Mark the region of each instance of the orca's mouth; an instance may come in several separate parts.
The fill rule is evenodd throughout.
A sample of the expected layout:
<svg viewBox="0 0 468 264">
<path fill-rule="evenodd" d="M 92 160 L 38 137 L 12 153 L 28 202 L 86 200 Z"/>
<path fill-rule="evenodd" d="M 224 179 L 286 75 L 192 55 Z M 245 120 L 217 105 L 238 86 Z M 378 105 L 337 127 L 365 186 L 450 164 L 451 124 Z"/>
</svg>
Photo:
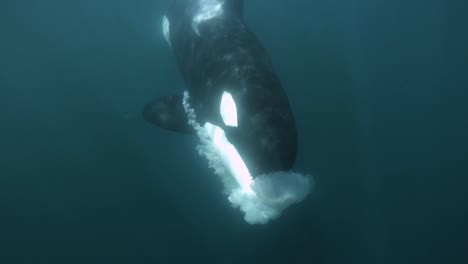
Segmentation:
<svg viewBox="0 0 468 264">
<path fill-rule="evenodd" d="M 250 224 L 265 224 L 270 220 L 278 217 L 284 209 L 295 203 L 302 201 L 308 194 L 313 186 L 313 181 L 310 176 L 288 171 L 279 171 L 267 174 L 259 175 L 254 179 L 250 173 L 242 158 L 235 147 L 228 141 L 222 128 L 208 122 L 201 126 L 196 120 L 196 115 L 194 110 L 188 102 L 189 96 L 188 92 L 184 92 L 183 105 L 188 118 L 188 122 L 195 130 L 200 140 L 200 144 L 197 147 L 199 154 L 204 156 L 208 159 L 209 165 L 221 179 L 224 185 L 229 200 L 234 207 L 239 207 L 245 214 L 244 219 Z"/>
</svg>

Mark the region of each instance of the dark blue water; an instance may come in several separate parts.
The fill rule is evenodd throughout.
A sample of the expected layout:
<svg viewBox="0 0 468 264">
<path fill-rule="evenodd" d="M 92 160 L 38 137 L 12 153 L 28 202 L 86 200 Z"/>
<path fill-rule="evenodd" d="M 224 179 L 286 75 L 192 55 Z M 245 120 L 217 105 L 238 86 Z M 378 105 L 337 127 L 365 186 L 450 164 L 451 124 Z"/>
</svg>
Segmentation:
<svg viewBox="0 0 468 264">
<path fill-rule="evenodd" d="M 114 1 L 5 0 L 0 8 L 0 263 L 360 263 L 468 263 L 468 117 L 468 52 L 466 5 L 460 1 L 389 1 L 363 0 L 270 1 L 250 0 L 245 3 L 246 19 L 267 47 L 293 106 L 300 134 L 300 148 L 296 169 L 315 175 L 317 190 L 304 202 L 289 209 L 277 220 L 265 226 L 248 226 L 237 209 L 232 209 L 221 192 L 221 184 L 194 149 L 197 139 L 160 130 L 144 122 L 141 116 L 142 107 L 152 97 L 181 91 L 183 86 L 170 51 L 161 34 L 161 18 L 167 1 Z"/>
</svg>

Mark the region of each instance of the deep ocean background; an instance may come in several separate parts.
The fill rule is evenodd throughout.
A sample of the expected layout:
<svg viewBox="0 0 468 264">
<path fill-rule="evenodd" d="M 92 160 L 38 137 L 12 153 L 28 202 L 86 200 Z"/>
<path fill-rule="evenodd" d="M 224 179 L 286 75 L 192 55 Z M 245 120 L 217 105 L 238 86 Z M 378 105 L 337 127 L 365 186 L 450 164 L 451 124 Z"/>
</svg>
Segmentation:
<svg viewBox="0 0 468 264">
<path fill-rule="evenodd" d="M 467 9 L 464 1 L 420 0 L 318 0 L 310 1 L 250 0 L 245 3 L 245 19 L 267 48 L 292 104 L 298 123 L 300 146 L 296 169 L 316 176 L 316 190 L 306 201 L 289 209 L 277 220 L 263 226 L 251 226 L 245 223 L 240 212 L 231 208 L 221 192 L 221 184 L 194 149 L 196 138 L 163 131 L 144 122 L 141 116 L 142 106 L 154 96 L 180 92 L 183 86 L 170 50 L 161 34 L 161 20 L 167 1 L 79 0 L 2 0 L 0 8 L 0 263 L 67 263 L 372 263 L 468 263 L 468 58 Z"/>
</svg>

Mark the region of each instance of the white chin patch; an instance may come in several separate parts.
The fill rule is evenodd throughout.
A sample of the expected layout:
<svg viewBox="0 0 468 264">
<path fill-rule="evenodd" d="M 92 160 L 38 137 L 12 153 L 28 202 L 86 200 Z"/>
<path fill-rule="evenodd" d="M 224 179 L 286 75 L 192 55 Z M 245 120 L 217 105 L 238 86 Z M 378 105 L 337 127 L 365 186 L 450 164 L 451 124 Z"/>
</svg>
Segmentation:
<svg viewBox="0 0 468 264">
<path fill-rule="evenodd" d="M 235 102 L 231 94 L 227 92 L 224 92 L 222 96 L 220 107 L 220 113 L 222 118 L 225 125 L 233 127 L 237 127 L 237 110 Z"/>
<path fill-rule="evenodd" d="M 223 183 L 228 199 L 234 207 L 238 207 L 244 214 L 244 219 L 250 224 L 266 224 L 272 219 L 279 217 L 283 210 L 295 203 L 302 201 L 309 193 L 313 187 L 313 179 L 309 175 L 305 175 L 289 171 L 281 171 L 260 175 L 253 179 L 245 163 L 235 147 L 227 139 L 224 131 L 219 127 L 208 122 L 201 126 L 196 120 L 196 115 L 194 110 L 188 102 L 189 96 L 188 92 L 184 92 L 183 105 L 188 118 L 188 122 L 195 130 L 200 140 L 200 144 L 197 147 L 199 154 L 205 156 L 208 160 L 210 168 L 213 168 Z"/>
<path fill-rule="evenodd" d="M 219 127 L 208 122 L 203 127 L 210 140 L 217 152 L 222 163 L 229 173 L 237 183 L 240 189 L 248 193 L 252 193 L 251 185 L 252 181 L 252 178 L 247 167 L 238 152 L 234 145 L 231 144 L 226 137 L 225 132 Z"/>
<path fill-rule="evenodd" d="M 166 40 L 169 45 L 170 46 L 171 46 L 170 37 L 170 23 L 166 16 L 163 16 L 163 20 L 162 24 L 163 34 Z"/>
<path fill-rule="evenodd" d="M 213 18 L 220 16 L 224 13 L 223 10 L 223 2 L 216 0 L 199 0 L 199 7 L 198 12 L 194 17 L 192 21 L 192 27 L 196 34 L 200 36 L 199 27 L 200 23 L 204 22 Z"/>
</svg>

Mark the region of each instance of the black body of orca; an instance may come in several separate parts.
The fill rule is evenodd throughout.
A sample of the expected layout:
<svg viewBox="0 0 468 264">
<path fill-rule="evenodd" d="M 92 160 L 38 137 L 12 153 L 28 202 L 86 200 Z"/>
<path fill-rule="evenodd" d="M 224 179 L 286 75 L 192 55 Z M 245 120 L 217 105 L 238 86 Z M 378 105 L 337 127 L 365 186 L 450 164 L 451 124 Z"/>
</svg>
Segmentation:
<svg viewBox="0 0 468 264">
<path fill-rule="evenodd" d="M 235 147 L 247 166 L 252 177 L 277 171 L 290 171 L 296 158 L 297 146 L 297 133 L 295 123 L 288 99 L 274 70 L 266 50 L 253 32 L 245 23 L 242 16 L 243 0 L 171 0 L 164 21 L 166 38 L 174 54 L 189 95 L 189 102 L 196 114 L 197 122 L 201 124 L 210 123 L 223 129 L 228 140 Z M 182 106 L 182 95 L 157 98 L 145 106 L 144 115 L 146 120 L 160 127 L 174 131 L 190 133 L 192 129 L 187 123 L 187 117 Z M 226 124 L 219 109 L 224 93 L 229 93 L 235 103 L 236 111 L 236 125 Z"/>
</svg>

